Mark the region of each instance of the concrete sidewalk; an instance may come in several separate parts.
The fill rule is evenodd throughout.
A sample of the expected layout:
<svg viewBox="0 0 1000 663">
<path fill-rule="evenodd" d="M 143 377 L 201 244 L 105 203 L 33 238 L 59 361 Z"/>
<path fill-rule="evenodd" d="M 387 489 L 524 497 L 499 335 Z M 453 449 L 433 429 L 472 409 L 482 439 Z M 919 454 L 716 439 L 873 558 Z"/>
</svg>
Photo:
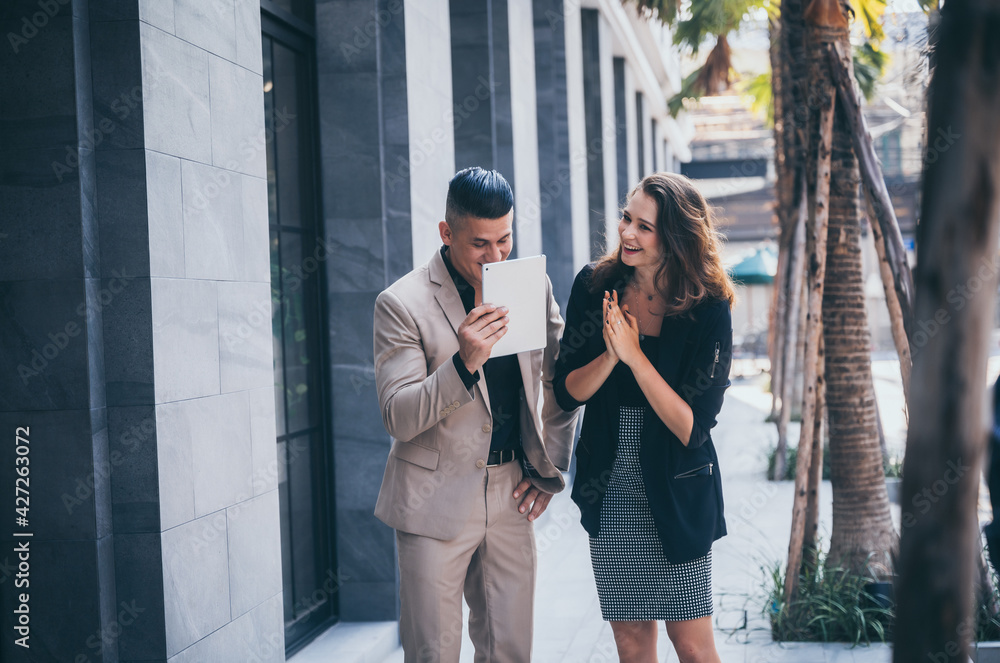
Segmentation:
<svg viewBox="0 0 1000 663">
<path fill-rule="evenodd" d="M 889 645 L 852 647 L 840 644 L 773 643 L 767 620 L 761 614 L 763 587 L 762 565 L 785 558 L 791 521 L 793 483 L 765 481 L 766 451 L 776 440 L 775 427 L 764 420 L 770 409 L 770 397 L 763 389 L 764 382 L 760 377 L 734 381 L 713 434 L 720 458 L 729 534 L 715 544 L 713 556 L 716 643 L 723 663 L 850 662 L 882 663 L 892 660 Z M 535 612 L 534 660 L 540 663 L 597 663 L 618 661 L 611 627 L 602 620 L 589 555 L 587 536 L 579 523 L 579 512 L 567 491 L 556 496 L 535 527 L 539 560 Z M 831 495 L 828 481 L 823 484 L 820 533 L 828 541 L 831 521 Z M 659 644 L 659 661 L 677 661 L 661 622 Z M 472 663 L 474 652 L 466 631 L 461 661 Z M 386 658 L 384 663 L 403 663 L 401 649 Z M 899 508 L 894 507 L 897 524 Z M 797 428 L 790 436 L 797 439 Z"/>
<path fill-rule="evenodd" d="M 763 614 L 763 568 L 786 558 L 794 488 L 792 482 L 766 482 L 766 451 L 777 442 L 775 426 L 764 421 L 770 410 L 770 395 L 765 391 L 766 381 L 751 363 L 733 368 L 736 376 L 744 369 L 752 377 L 734 378 L 713 436 L 719 453 L 729 535 L 714 544 L 713 559 L 714 622 L 717 646 L 723 663 L 802 663 L 845 662 L 885 663 L 892 660 L 891 646 L 883 644 L 854 647 L 842 644 L 772 643 L 769 625 Z M 611 628 L 602 620 L 590 561 L 587 537 L 579 522 L 579 512 L 566 491 L 556 496 L 536 526 L 538 553 L 538 580 L 535 605 L 534 660 L 538 663 L 598 663 L 618 661 Z M 403 663 L 395 623 L 373 624 L 340 624 L 290 660 L 294 663 L 333 661 L 340 663 Z M 902 391 L 897 361 L 875 360 L 871 366 L 889 454 L 902 456 L 906 433 Z M 825 481 L 821 488 L 820 537 L 828 543 L 832 524 L 830 483 Z M 661 622 L 659 644 L 659 661 L 677 661 Z M 465 629 L 461 663 L 473 663 L 474 652 Z M 1000 356 L 991 357 L 987 371 L 990 385 L 1000 371 Z M 988 498 L 980 500 L 980 522 L 991 519 Z M 793 445 L 798 437 L 798 424 L 792 424 L 789 435 Z M 901 509 L 893 504 L 893 518 L 898 528 Z M 997 660 L 984 652 L 980 663 Z"/>
</svg>

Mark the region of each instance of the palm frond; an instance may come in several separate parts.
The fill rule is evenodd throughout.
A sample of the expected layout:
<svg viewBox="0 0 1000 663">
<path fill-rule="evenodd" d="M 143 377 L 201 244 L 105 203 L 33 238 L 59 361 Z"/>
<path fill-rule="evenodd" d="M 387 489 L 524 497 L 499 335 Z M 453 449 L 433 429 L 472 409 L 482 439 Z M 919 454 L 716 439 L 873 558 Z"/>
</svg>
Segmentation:
<svg viewBox="0 0 1000 663">
<path fill-rule="evenodd" d="M 683 106 L 684 99 L 689 98 L 699 98 L 703 95 L 696 89 L 696 84 L 701 72 L 700 67 L 692 72 L 683 80 L 680 91 L 671 98 L 668 102 L 668 108 L 671 116 L 676 118 Z"/>
<path fill-rule="evenodd" d="M 676 117 L 683 106 L 684 99 L 697 99 L 703 96 L 709 96 L 723 92 L 729 88 L 733 81 L 732 70 L 731 51 L 725 34 L 718 37 L 715 45 L 703 64 L 686 77 L 682 83 L 681 90 L 668 101 L 668 108 L 672 116 Z"/>
<path fill-rule="evenodd" d="M 672 24 L 676 19 L 678 12 L 679 4 L 679 0 L 632 0 L 640 11 L 649 16 L 656 16 L 663 22 L 667 24 Z"/>
<path fill-rule="evenodd" d="M 853 61 L 855 78 L 866 100 L 871 100 L 874 95 L 876 85 L 884 74 L 888 65 L 889 55 L 884 51 L 880 50 L 871 41 L 867 41 L 853 49 Z"/>
<path fill-rule="evenodd" d="M 886 0 L 851 0 L 852 6 L 856 15 L 860 20 L 866 36 L 870 40 L 875 40 L 876 43 L 881 41 L 885 37 L 882 25 L 882 18 L 886 8 Z"/>
<path fill-rule="evenodd" d="M 740 93 L 751 99 L 751 111 L 756 114 L 764 116 L 768 127 L 773 127 L 774 119 L 773 92 L 771 76 L 771 72 L 767 71 L 752 77 L 743 79 L 738 85 Z"/>
</svg>

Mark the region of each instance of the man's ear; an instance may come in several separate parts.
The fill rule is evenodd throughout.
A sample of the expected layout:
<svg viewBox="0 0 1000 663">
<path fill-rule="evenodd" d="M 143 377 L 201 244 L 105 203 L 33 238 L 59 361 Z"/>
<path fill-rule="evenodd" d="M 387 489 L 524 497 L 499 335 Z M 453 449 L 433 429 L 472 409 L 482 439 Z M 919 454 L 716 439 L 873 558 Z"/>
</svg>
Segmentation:
<svg viewBox="0 0 1000 663">
<path fill-rule="evenodd" d="M 446 220 L 439 222 L 439 230 L 442 241 L 444 245 L 449 246 L 453 245 L 453 232 Z"/>
</svg>

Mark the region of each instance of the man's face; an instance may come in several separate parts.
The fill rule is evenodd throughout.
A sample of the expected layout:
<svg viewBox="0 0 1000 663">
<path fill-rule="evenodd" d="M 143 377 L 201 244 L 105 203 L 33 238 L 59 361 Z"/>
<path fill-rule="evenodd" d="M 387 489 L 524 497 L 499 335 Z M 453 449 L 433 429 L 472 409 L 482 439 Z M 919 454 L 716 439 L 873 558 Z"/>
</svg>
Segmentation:
<svg viewBox="0 0 1000 663">
<path fill-rule="evenodd" d="M 481 288 L 481 265 L 506 260 L 512 249 L 512 233 L 513 209 L 504 216 L 496 219 L 486 219 L 474 217 L 467 217 L 454 229 L 445 221 L 440 222 L 439 227 L 443 243 L 449 247 L 448 256 L 455 269 L 477 290 Z"/>
</svg>

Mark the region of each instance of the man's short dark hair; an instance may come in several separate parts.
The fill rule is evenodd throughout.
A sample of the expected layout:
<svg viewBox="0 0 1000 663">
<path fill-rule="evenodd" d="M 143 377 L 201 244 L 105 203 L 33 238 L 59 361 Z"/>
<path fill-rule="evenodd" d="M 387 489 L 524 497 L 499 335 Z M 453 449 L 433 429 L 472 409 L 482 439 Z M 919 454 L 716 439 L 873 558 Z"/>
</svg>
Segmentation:
<svg viewBox="0 0 1000 663">
<path fill-rule="evenodd" d="M 468 218 L 498 219 L 509 213 L 513 206 L 513 195 L 509 183 L 499 172 L 478 167 L 471 167 L 459 171 L 450 181 L 447 198 L 445 220 L 454 229 Z"/>
</svg>

